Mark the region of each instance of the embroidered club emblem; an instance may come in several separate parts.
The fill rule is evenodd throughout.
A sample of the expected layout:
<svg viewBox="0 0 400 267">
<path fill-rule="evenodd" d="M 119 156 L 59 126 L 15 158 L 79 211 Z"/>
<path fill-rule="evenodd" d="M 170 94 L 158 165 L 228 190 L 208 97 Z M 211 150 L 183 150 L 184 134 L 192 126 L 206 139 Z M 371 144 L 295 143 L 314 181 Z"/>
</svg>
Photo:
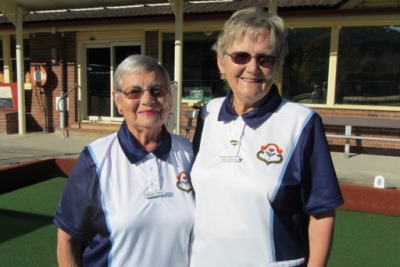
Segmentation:
<svg viewBox="0 0 400 267">
<path fill-rule="evenodd" d="M 177 179 L 178 180 L 176 184 L 177 188 L 180 190 L 188 193 L 193 190 L 193 189 L 188 179 L 187 173 L 183 171 L 178 174 Z"/>
<path fill-rule="evenodd" d="M 279 148 L 279 146 L 275 144 L 271 143 L 268 144 L 264 146 L 261 146 L 261 150 L 257 152 L 257 158 L 262 161 L 266 163 L 267 165 L 272 164 L 280 164 L 283 160 L 283 155 L 282 157 L 283 150 Z"/>
</svg>

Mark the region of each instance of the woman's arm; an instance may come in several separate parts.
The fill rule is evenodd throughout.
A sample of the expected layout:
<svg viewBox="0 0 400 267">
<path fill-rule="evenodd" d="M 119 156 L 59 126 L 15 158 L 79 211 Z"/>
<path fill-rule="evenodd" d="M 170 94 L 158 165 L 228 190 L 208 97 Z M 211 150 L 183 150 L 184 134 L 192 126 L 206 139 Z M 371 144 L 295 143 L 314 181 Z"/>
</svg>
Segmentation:
<svg viewBox="0 0 400 267">
<path fill-rule="evenodd" d="M 310 255 L 307 267 L 319 267 L 326 266 L 328 261 L 331 249 L 333 237 L 334 224 L 335 218 L 335 210 L 330 210 L 332 211 L 325 212 L 321 214 L 315 215 L 310 216 L 309 229 L 309 237 Z"/>
<path fill-rule="evenodd" d="M 204 124 L 203 114 L 204 106 L 199 112 L 197 117 L 195 131 L 194 136 L 192 142 L 193 151 L 195 156 L 195 158 L 199 150 L 202 133 Z"/>
<path fill-rule="evenodd" d="M 59 267 L 70 267 L 74 266 L 75 267 L 82 266 L 82 245 L 80 241 L 72 237 L 61 229 L 58 229 L 57 236 L 57 258 Z"/>
</svg>

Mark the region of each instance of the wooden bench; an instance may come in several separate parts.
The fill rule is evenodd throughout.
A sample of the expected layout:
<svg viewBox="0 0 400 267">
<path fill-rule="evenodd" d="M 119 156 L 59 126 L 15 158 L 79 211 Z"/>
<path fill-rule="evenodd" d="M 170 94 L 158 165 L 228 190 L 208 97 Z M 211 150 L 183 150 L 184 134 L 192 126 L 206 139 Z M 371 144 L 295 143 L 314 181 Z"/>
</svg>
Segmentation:
<svg viewBox="0 0 400 267">
<path fill-rule="evenodd" d="M 342 117 L 326 116 L 322 118 L 324 125 L 335 126 L 345 126 L 344 134 L 327 134 L 326 136 L 329 138 L 340 138 L 345 139 L 346 143 L 345 142 L 344 152 L 346 157 L 350 156 L 350 139 L 359 140 L 372 140 L 383 141 L 400 142 L 400 138 L 371 137 L 369 136 L 359 136 L 353 135 L 352 130 L 353 127 L 381 128 L 396 129 L 400 129 L 400 120 L 393 119 L 371 118 L 349 117 Z"/>
</svg>

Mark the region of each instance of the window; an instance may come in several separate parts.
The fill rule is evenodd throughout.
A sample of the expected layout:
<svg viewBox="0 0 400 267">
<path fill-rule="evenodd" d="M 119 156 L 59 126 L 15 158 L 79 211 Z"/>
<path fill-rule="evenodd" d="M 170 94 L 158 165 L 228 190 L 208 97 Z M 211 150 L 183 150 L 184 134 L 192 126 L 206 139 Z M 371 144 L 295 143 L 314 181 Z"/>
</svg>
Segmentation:
<svg viewBox="0 0 400 267">
<path fill-rule="evenodd" d="M 220 78 L 219 71 L 217 66 L 216 53 L 210 49 L 217 39 L 218 32 L 192 32 L 183 34 L 183 81 L 182 81 L 184 90 L 182 93 L 183 98 L 190 97 L 190 92 L 195 92 L 189 89 L 203 88 L 211 88 L 212 97 L 225 96 L 226 94 L 226 90 L 224 82 Z M 174 53 L 175 33 L 163 33 L 163 65 L 168 71 L 172 80 L 174 80 Z"/>
<path fill-rule="evenodd" d="M 328 73 L 329 69 L 330 33 L 330 28 L 313 28 L 311 29 L 288 29 L 288 35 L 289 53 L 286 57 L 283 69 L 283 96 L 301 103 L 326 103 Z M 320 91 L 316 100 L 312 100 L 313 93 L 316 89 Z"/>
<path fill-rule="evenodd" d="M 341 104 L 395 106 L 400 106 L 400 26 L 392 27 L 343 27 L 340 32 L 338 60 L 336 98 L 336 103 Z M 339 85 L 340 91 L 338 90 Z"/>
</svg>

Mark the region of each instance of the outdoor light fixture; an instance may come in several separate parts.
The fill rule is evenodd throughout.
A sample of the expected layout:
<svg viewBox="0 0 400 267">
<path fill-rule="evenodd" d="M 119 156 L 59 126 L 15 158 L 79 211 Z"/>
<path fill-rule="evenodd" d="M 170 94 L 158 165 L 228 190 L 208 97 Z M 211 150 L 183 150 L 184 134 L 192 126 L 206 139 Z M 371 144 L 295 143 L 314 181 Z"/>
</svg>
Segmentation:
<svg viewBox="0 0 400 267">
<path fill-rule="evenodd" d="M 57 49 L 55 48 L 51 48 L 51 64 L 54 65 L 58 64 L 58 62 Z"/>
</svg>

